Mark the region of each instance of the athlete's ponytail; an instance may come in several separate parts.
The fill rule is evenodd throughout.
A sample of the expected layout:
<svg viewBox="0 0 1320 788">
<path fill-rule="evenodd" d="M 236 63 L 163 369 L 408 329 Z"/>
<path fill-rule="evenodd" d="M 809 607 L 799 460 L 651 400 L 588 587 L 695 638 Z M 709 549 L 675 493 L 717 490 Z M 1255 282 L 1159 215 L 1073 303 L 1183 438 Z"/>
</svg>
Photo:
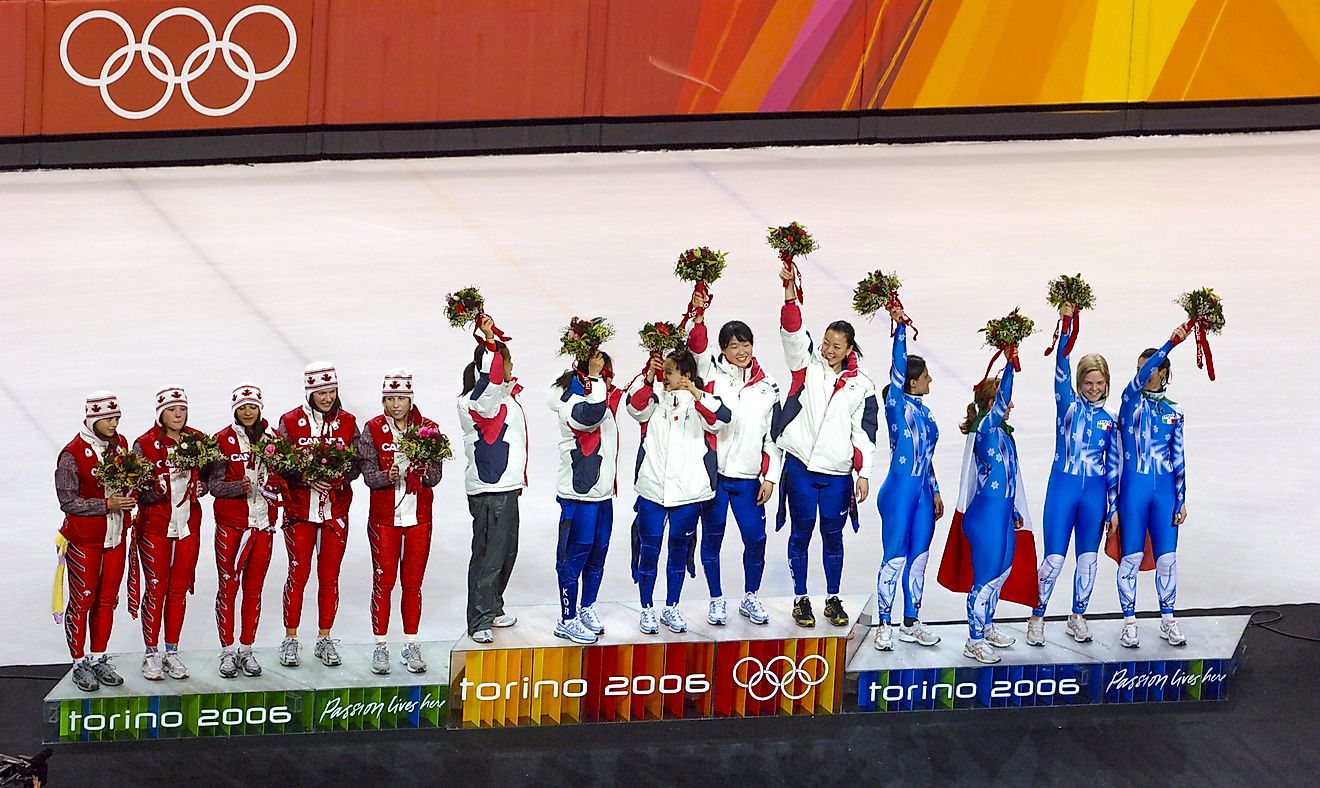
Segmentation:
<svg viewBox="0 0 1320 788">
<path fill-rule="evenodd" d="M 902 394 L 911 395 L 912 384 L 922 376 L 927 371 L 927 364 L 924 358 L 918 355 L 910 355 L 908 358 Z M 887 400 L 891 385 L 887 384 L 882 391 L 882 398 Z"/>
<path fill-rule="evenodd" d="M 460 395 L 469 394 L 476 386 L 480 368 L 488 351 L 484 344 L 479 344 L 474 348 L 473 361 L 465 367 L 463 374 L 463 388 Z M 511 358 L 508 347 L 504 342 L 497 342 L 496 347 L 505 361 L 507 371 Z"/>
<path fill-rule="evenodd" d="M 1164 387 L 1171 383 L 1172 379 L 1171 362 L 1167 355 L 1158 365 L 1156 369 L 1165 372 Z M 1158 350 L 1154 348 L 1146 348 L 1138 358 L 1138 367 L 1143 366 L 1147 360 L 1156 354 Z"/>
<path fill-rule="evenodd" d="M 999 378 L 987 380 L 978 386 L 974 393 L 973 402 L 968 405 L 966 418 L 959 426 L 960 433 L 969 434 L 974 431 L 981 417 L 988 412 L 998 391 Z"/>
</svg>

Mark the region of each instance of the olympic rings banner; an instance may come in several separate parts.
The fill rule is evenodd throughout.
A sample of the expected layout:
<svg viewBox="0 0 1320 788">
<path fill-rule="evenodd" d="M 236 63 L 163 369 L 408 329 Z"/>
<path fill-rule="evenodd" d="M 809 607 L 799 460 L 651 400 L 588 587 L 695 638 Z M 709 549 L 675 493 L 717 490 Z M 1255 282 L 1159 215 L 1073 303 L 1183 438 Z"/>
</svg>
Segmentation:
<svg viewBox="0 0 1320 788">
<path fill-rule="evenodd" d="M 1036 106 L 1320 98 L 1320 7 L 1312 0 L 1097 0 L 1066 2 L 1017 0 L 360 0 L 0 0 L 0 137 L 251 128 L 281 128 L 547 119 Z"/>
</svg>

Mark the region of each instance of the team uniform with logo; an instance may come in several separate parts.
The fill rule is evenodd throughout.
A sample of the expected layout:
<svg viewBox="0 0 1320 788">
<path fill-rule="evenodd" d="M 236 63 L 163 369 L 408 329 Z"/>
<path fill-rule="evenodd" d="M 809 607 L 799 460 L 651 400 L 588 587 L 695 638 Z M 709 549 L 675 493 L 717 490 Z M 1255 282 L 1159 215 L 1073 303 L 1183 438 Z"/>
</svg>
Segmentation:
<svg viewBox="0 0 1320 788">
<path fill-rule="evenodd" d="M 766 513 L 764 504 L 757 503 L 762 482 L 779 480 L 781 474 L 782 453 L 771 436 L 772 425 L 779 410 L 780 390 L 775 380 L 766 373 L 754 357 L 745 370 L 733 364 L 716 349 L 710 349 L 706 323 L 695 324 L 688 337 L 688 347 L 696 358 L 698 374 L 729 409 L 732 416 L 730 423 L 719 435 L 716 445 L 718 475 L 714 495 L 702 508 L 700 556 L 712 600 L 721 599 L 720 553 L 730 508 L 741 535 L 743 546 L 744 594 L 752 595 L 759 591 L 765 567 Z M 756 623 L 769 621 L 758 601 L 745 599 L 740 611 Z"/>
<path fill-rule="evenodd" d="M 784 526 L 786 515 L 792 520 L 787 553 L 796 596 L 804 602 L 808 588 L 808 550 L 819 512 L 827 593 L 836 606 L 830 620 L 842 626 L 848 619 L 838 601 L 844 557 L 843 529 L 850 515 L 855 532 L 859 528 L 852 475 L 870 479 L 878 424 L 878 407 L 873 380 L 860 368 L 857 353 L 850 353 L 837 374 L 817 351 L 811 336 L 804 328 L 799 304 L 789 301 L 781 310 L 781 339 L 792 379 L 773 436 L 785 455 L 776 530 Z"/>
<path fill-rule="evenodd" d="M 89 631 L 92 660 L 83 665 L 89 672 L 102 662 L 112 630 L 113 618 L 126 561 L 126 533 L 133 525 L 129 511 L 109 512 L 107 508 L 107 492 L 94 472 L 106 451 L 126 451 L 129 444 L 117 434 L 112 442 L 98 437 L 93 426 L 98 420 L 120 416 L 118 398 L 110 392 L 97 391 L 87 397 L 83 429 L 60 450 L 55 471 L 55 489 L 64 518 L 58 534 L 68 543 L 62 546 L 69 596 L 63 614 L 63 625 L 70 655 L 76 663 L 85 661 Z M 95 690 L 99 683 L 92 679 L 83 689 Z"/>
<path fill-rule="evenodd" d="M 259 420 L 250 431 L 236 422 L 217 432 L 215 438 L 223 458 L 208 469 L 207 488 L 214 500 L 215 534 L 215 554 L 218 581 L 215 608 L 219 640 L 223 650 L 234 645 L 236 619 L 241 619 L 238 643 L 249 649 L 254 644 L 261 611 L 263 586 L 272 556 L 282 480 L 267 469 L 254 440 L 273 439 L 275 435 L 264 418 Z M 232 410 L 247 404 L 261 405 L 261 390 L 253 384 L 240 384 L 231 395 Z M 240 589 L 242 593 L 241 608 L 237 607 Z"/>
<path fill-rule="evenodd" d="M 473 522 L 472 558 L 469 564 L 467 622 L 469 634 L 488 633 L 492 625 L 506 623 L 503 597 L 517 557 L 519 518 L 519 496 L 527 484 L 528 442 L 525 413 L 517 397 L 523 389 L 515 378 L 506 377 L 503 354 L 490 344 L 477 371 L 474 389 L 458 397 L 456 404 L 466 458 L 465 489 Z"/>
<path fill-rule="evenodd" d="M 1143 558 L 1143 550 L 1148 536 L 1155 560 L 1155 585 L 1161 613 L 1167 618 L 1173 615 L 1176 598 L 1177 529 L 1174 519 L 1185 503 L 1186 493 L 1183 442 L 1184 419 L 1181 409 L 1162 392 L 1146 392 L 1143 388 L 1177 342 L 1169 340 L 1146 362 L 1123 391 L 1119 419 L 1123 461 L 1118 496 L 1121 554 L 1117 583 L 1120 604 L 1125 617 L 1135 616 L 1137 575 Z"/>
<path fill-rule="evenodd" d="M 924 586 L 926 567 L 935 524 L 934 497 L 940 493 L 933 465 L 933 456 L 939 437 L 938 427 L 921 396 L 907 394 L 905 389 L 908 361 L 905 324 L 899 323 L 895 326 L 889 385 L 884 393 L 886 422 L 889 435 L 890 460 L 888 472 L 877 496 L 877 505 L 882 521 L 883 560 L 878 575 L 878 617 L 882 623 L 889 624 L 900 575 L 905 592 L 904 607 L 905 624 L 918 618 Z"/>
<path fill-rule="evenodd" d="M 555 561 L 562 617 L 555 634 L 581 642 L 591 642 L 604 631 L 592 608 L 598 596 L 612 531 L 614 498 L 617 492 L 617 468 L 619 444 L 617 412 L 624 393 L 599 377 L 585 378 L 574 373 L 565 389 L 555 384 L 550 387 L 547 400 L 556 417 L 559 430 L 559 468 L 556 499 L 560 507 L 559 537 Z"/>
<path fill-rule="evenodd" d="M 170 455 L 176 442 L 159 422 L 134 441 L 132 450 L 152 463 L 157 479 L 156 489 L 144 492 L 140 497 L 141 507 L 134 539 L 135 551 L 130 559 L 129 608 L 131 615 L 138 612 L 138 564 L 141 569 L 140 611 L 144 642 L 148 651 L 156 651 L 163 626 L 166 646 L 172 648 L 178 644 L 186 610 L 186 598 L 193 590 L 200 545 L 201 506 L 199 498 L 204 492 L 204 486 L 197 469 L 177 469 Z M 187 404 L 180 387 L 167 387 L 157 394 L 157 416 L 167 407 Z M 185 426 L 184 433 L 201 435 L 201 431 Z"/>
<path fill-rule="evenodd" d="M 1104 524 L 1116 513 L 1121 458 L 1115 418 L 1105 410 L 1103 400 L 1091 403 L 1074 390 L 1070 358 L 1065 354 L 1074 326 L 1070 317 L 1065 319 L 1055 366 L 1056 447 L 1044 508 L 1044 556 L 1038 571 L 1040 602 L 1033 612 L 1037 616 L 1043 616 L 1062 566 L 1071 535 L 1076 534 L 1076 559 L 1072 612 L 1078 616 L 1086 612 L 1095 582 L 1098 549 Z"/>
<path fill-rule="evenodd" d="M 669 523 L 667 568 L 666 609 L 660 623 L 679 633 L 687 628 L 677 608 L 686 572 L 691 564 L 697 520 L 703 503 L 714 497 L 717 480 L 716 436 L 731 422 L 731 410 L 712 391 L 713 385 L 708 383 L 699 401 L 688 391 L 657 391 L 658 382 L 649 384 L 641 377 L 634 381 L 627 394 L 627 412 L 641 424 L 642 435 L 636 464 L 633 578 L 638 584 L 643 612 L 641 630 L 651 635 L 659 629 L 654 623 L 653 600 L 660 549 L 667 519 Z"/>
</svg>

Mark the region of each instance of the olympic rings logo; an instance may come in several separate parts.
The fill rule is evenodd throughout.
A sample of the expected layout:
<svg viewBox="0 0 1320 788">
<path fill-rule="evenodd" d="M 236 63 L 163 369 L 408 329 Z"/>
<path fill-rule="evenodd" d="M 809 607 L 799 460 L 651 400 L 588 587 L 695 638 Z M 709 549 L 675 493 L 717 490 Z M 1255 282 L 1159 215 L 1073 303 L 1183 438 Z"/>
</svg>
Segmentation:
<svg viewBox="0 0 1320 788">
<path fill-rule="evenodd" d="M 218 39 L 212 22 L 198 11 L 185 7 L 174 7 L 161 12 L 147 26 L 140 42 L 136 42 L 134 31 L 122 16 L 107 10 L 88 11 L 75 18 L 64 31 L 60 45 L 60 57 L 64 70 L 75 81 L 85 86 L 98 88 L 105 105 L 117 115 L 128 120 L 139 120 L 152 117 L 168 104 L 176 88 L 180 88 L 187 103 L 198 113 L 212 117 L 221 117 L 235 112 L 248 101 L 257 83 L 271 79 L 283 72 L 293 59 L 297 46 L 297 34 L 293 22 L 285 12 L 271 5 L 253 5 L 239 11 L 229 22 Z M 109 20 L 120 28 L 127 42 L 108 56 L 97 77 L 86 76 L 73 68 L 68 56 L 68 45 L 73 34 L 82 24 L 95 19 Z M 230 39 L 240 21 L 257 14 L 271 15 L 285 26 L 288 38 L 288 49 L 282 60 L 273 68 L 257 72 L 251 53 Z M 164 93 L 155 104 L 143 110 L 129 110 L 118 105 L 110 95 L 109 88 L 127 73 L 139 52 L 148 71 L 165 84 Z M 201 103 L 191 94 L 190 83 L 210 69 L 218 52 L 226 65 L 237 77 L 246 81 L 246 87 L 238 99 L 223 107 L 211 107 Z M 178 68 L 163 50 L 150 42 L 159 24 L 174 17 L 185 17 L 196 21 L 206 33 L 207 41 L 192 51 Z"/>
<path fill-rule="evenodd" d="M 780 694 L 791 700 L 801 700 L 815 687 L 821 684 L 829 674 L 829 665 L 824 656 L 814 654 L 806 656 L 799 664 L 786 655 L 777 656 L 763 664 L 758 658 L 750 656 L 741 659 L 733 666 L 733 678 L 737 686 L 747 689 L 750 696 L 756 701 L 767 701 Z M 813 678 L 806 666 L 813 660 L 820 661 L 819 675 Z M 775 667 L 781 660 L 786 667 L 781 674 L 775 671 Z M 739 670 L 744 664 L 748 666 L 744 677 L 739 677 Z M 791 690 L 794 684 L 798 684 L 798 690 Z M 763 695 L 767 687 L 769 692 Z"/>
</svg>

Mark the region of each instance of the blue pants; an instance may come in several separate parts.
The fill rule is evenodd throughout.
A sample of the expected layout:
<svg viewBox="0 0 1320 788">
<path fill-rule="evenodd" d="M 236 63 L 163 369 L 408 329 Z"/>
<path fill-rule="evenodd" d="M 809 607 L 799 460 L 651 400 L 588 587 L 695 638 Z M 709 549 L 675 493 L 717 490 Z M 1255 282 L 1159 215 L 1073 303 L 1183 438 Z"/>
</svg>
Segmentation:
<svg viewBox="0 0 1320 788">
<path fill-rule="evenodd" d="M 974 498 L 963 518 L 962 525 L 970 546 L 973 571 L 973 585 L 968 594 L 967 605 L 970 638 L 976 640 L 983 639 L 985 630 L 992 626 L 1000 591 L 1009 574 L 1015 545 L 1012 500 L 981 494 Z"/>
<path fill-rule="evenodd" d="M 892 473 L 886 477 L 877 497 L 877 504 L 882 522 L 883 558 L 877 581 L 878 616 L 882 622 L 889 623 L 900 574 L 905 590 L 904 618 L 917 618 L 924 587 L 924 575 L 935 525 L 933 494 L 926 478 Z"/>
<path fill-rule="evenodd" d="M 702 504 L 694 503 L 673 507 L 665 507 L 648 499 L 639 497 L 637 501 L 637 521 L 640 543 L 637 577 L 640 589 L 640 600 L 643 607 L 652 607 L 661 544 L 664 534 L 666 517 L 669 521 L 669 533 L 667 563 L 666 607 L 676 605 L 680 600 L 690 545 L 695 536 L 697 521 Z"/>
<path fill-rule="evenodd" d="M 702 504 L 700 556 L 711 597 L 718 598 L 722 596 L 720 572 L 720 553 L 730 506 L 741 534 L 743 545 L 743 563 L 746 594 L 759 591 L 765 565 L 766 525 L 765 507 L 756 503 L 761 483 L 756 479 L 737 479 L 719 475 L 714 497 Z"/>
<path fill-rule="evenodd" d="M 586 502 L 557 498 L 561 511 L 556 567 L 560 591 L 561 617 L 566 622 L 577 616 L 579 581 L 581 579 L 581 607 L 590 607 L 596 600 L 600 586 L 612 531 L 613 511 L 613 498 L 595 502 Z"/>
<path fill-rule="evenodd" d="M 1148 532 L 1156 562 L 1155 583 L 1162 615 L 1173 614 L 1176 597 L 1176 554 L 1178 530 L 1174 523 L 1176 497 L 1173 474 L 1145 474 L 1125 472 L 1121 480 L 1118 502 L 1122 556 L 1118 572 L 1118 589 L 1120 604 L 1125 616 L 1135 615 L 1137 576 L 1144 551 L 1145 538 Z"/>
<path fill-rule="evenodd" d="M 1040 605 L 1033 610 L 1034 615 L 1043 617 L 1063 564 L 1072 534 L 1076 532 L 1075 554 L 1076 558 L 1072 612 L 1079 615 L 1086 612 L 1094 586 L 1097 567 L 1097 554 L 1103 529 L 1107 502 L 1107 480 L 1104 476 L 1088 477 L 1053 471 L 1050 478 L 1044 509 L 1044 556 L 1038 571 Z"/>
<path fill-rule="evenodd" d="M 809 471 L 801 461 L 791 454 L 785 454 L 783 484 L 791 521 L 787 550 L 790 569 L 793 579 L 795 596 L 807 595 L 808 551 L 819 510 L 824 569 L 828 595 L 839 594 L 844 555 L 843 532 L 851 506 L 852 479 L 850 474 L 834 475 Z"/>
</svg>

